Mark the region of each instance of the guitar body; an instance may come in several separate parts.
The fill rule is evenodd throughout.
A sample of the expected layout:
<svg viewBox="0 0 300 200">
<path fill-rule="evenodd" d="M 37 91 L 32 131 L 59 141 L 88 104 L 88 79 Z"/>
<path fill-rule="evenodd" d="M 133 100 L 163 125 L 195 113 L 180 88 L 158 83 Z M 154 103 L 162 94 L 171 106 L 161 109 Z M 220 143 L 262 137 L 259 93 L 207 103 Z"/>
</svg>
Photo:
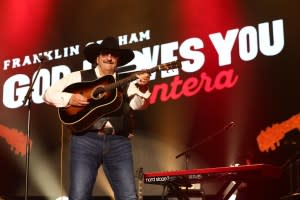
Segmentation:
<svg viewBox="0 0 300 200">
<path fill-rule="evenodd" d="M 82 82 L 76 83 L 69 86 L 62 91 L 64 92 L 73 93 L 77 93 L 83 95 L 88 99 L 89 103 L 87 106 L 71 106 L 58 109 L 59 117 L 63 124 L 75 132 L 79 132 L 83 131 L 87 129 L 98 119 L 104 116 L 117 110 L 121 107 L 123 100 L 122 93 L 119 92 L 117 88 L 110 90 L 103 89 L 108 85 L 112 84 L 116 82 L 115 78 L 111 75 L 108 75 L 94 81 Z"/>
</svg>

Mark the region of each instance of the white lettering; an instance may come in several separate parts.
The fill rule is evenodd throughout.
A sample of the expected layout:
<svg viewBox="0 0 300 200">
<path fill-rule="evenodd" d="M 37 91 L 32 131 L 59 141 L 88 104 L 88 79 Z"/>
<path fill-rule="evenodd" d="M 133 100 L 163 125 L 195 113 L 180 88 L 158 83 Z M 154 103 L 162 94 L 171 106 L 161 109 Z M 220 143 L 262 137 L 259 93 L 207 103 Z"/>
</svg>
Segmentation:
<svg viewBox="0 0 300 200">
<path fill-rule="evenodd" d="M 153 49 L 151 54 L 151 49 L 152 48 L 148 47 L 142 49 L 142 53 L 138 51 L 134 51 L 135 56 L 134 60 L 130 63 L 127 65 L 134 64 L 137 66 L 136 72 L 137 71 L 142 70 L 146 68 L 151 68 L 157 65 L 158 61 L 159 52 L 160 46 L 158 45 L 156 45 L 152 47 L 154 48 Z M 152 73 L 150 78 L 151 80 L 155 79 L 156 75 L 156 73 Z"/>
<path fill-rule="evenodd" d="M 54 51 L 54 55 L 55 59 L 59 59 L 63 57 L 62 56 L 60 53 L 59 49 L 55 49 Z"/>
<path fill-rule="evenodd" d="M 272 56 L 276 55 L 281 52 L 284 46 L 284 32 L 283 21 L 281 18 L 280 20 L 276 20 L 272 22 L 273 28 L 273 45 L 271 45 L 269 23 L 262 23 L 258 25 L 259 34 L 259 38 L 260 50 L 262 54 L 268 56 Z"/>
<path fill-rule="evenodd" d="M 76 45 L 74 46 L 66 47 L 62 49 L 58 49 L 46 51 L 42 53 L 36 53 L 31 55 L 26 55 L 22 58 L 14 58 L 9 60 L 5 60 L 3 63 L 3 70 L 7 70 L 8 68 L 9 67 L 14 68 L 26 66 L 38 63 L 40 63 L 39 56 L 46 56 L 50 59 L 48 60 L 58 59 L 62 59 L 60 58 L 65 57 L 77 55 L 79 54 L 80 45 Z"/>
<path fill-rule="evenodd" d="M 119 44 L 119 45 L 123 45 L 135 43 L 144 41 L 145 40 L 149 40 L 150 38 L 150 30 L 146 30 L 145 32 L 133 33 L 130 34 L 130 36 L 126 35 L 124 35 L 118 36 Z M 128 42 L 128 38 L 129 36 L 129 40 Z"/>
<path fill-rule="evenodd" d="M 129 41 L 129 44 L 133 43 L 137 43 L 139 40 L 136 33 L 132 33 Z"/>
<path fill-rule="evenodd" d="M 70 73 L 71 73 L 71 71 L 69 67 L 65 65 L 60 65 L 52 67 L 51 72 L 51 85 L 52 85 L 60 79 L 64 77 L 66 75 Z"/>
<path fill-rule="evenodd" d="M 238 34 L 238 29 L 234 29 L 227 31 L 227 32 L 224 40 L 221 34 L 222 33 L 218 33 L 210 34 L 209 37 L 211 40 L 218 54 L 219 58 L 219 66 L 222 66 L 231 64 L 231 52 L 234 45 L 234 43 Z"/>
<path fill-rule="evenodd" d="M 36 81 L 33 86 L 32 89 L 33 89 L 32 94 L 32 101 L 36 103 L 37 104 L 39 104 L 43 102 L 42 96 L 46 90 L 46 89 L 50 87 L 50 74 L 49 70 L 45 69 L 41 69 L 39 72 L 38 76 L 36 71 L 34 74 L 32 80 L 34 80 L 35 76 L 37 76 Z"/>
<path fill-rule="evenodd" d="M 255 59 L 259 50 L 263 55 L 272 56 L 281 52 L 284 46 L 284 34 L 283 19 L 272 21 L 272 25 L 273 35 L 269 29 L 270 23 L 263 23 L 259 24 L 257 29 L 253 26 L 247 26 L 241 29 L 234 29 L 228 30 L 224 36 L 220 33 L 214 33 L 209 35 L 210 40 L 217 52 L 219 66 L 228 65 L 232 63 L 232 50 L 238 36 L 239 55 L 242 60 L 247 61 Z M 146 68 L 151 68 L 158 65 L 160 58 L 160 63 L 166 63 L 177 60 L 179 56 L 185 60 L 181 61 L 182 67 L 182 71 L 192 73 L 199 70 L 204 66 L 205 60 L 205 54 L 201 51 L 204 47 L 203 41 L 199 38 L 189 38 L 180 43 L 176 41 L 143 48 L 141 51 L 134 50 L 135 59 L 126 65 L 134 64 L 138 67 L 134 71 L 142 70 Z M 24 97 L 31 82 L 31 78 L 24 74 L 16 74 L 7 79 L 4 83 L 3 88 L 3 102 L 6 107 L 11 108 L 16 108 L 22 106 Z M 79 44 L 61 49 L 57 49 L 46 51 L 42 53 L 27 55 L 22 58 L 15 58 L 3 61 L 3 70 L 39 63 L 38 55 L 43 55 L 48 56 L 50 60 L 69 56 L 78 55 L 80 47 Z M 57 66 L 53 66 L 51 72 L 43 68 L 37 78 L 32 97 L 34 103 L 42 103 L 41 96 L 46 89 L 48 87 L 64 76 L 71 72 L 70 68 L 64 64 Z M 150 30 L 145 31 L 128 35 L 119 36 L 119 42 L 122 44 L 127 44 L 129 35 L 131 43 L 150 39 Z M 173 70 L 160 72 L 162 78 L 166 78 L 178 75 L 179 69 L 171 69 Z M 83 70 L 92 68 L 91 63 L 83 60 Z M 152 73 L 151 80 L 156 79 L 156 73 Z M 99 43 L 103 40 L 98 40 Z"/>
<path fill-rule="evenodd" d="M 127 35 L 122 35 L 124 36 L 120 36 L 118 37 L 119 43 L 119 45 L 126 45 L 127 43 Z"/>
<path fill-rule="evenodd" d="M 53 53 L 52 49 L 51 51 L 45 52 L 42 54 L 48 57 L 50 59 L 48 60 L 53 60 L 53 58 L 51 54 Z"/>
<path fill-rule="evenodd" d="M 10 60 L 6 60 L 5 59 L 4 64 L 3 70 L 7 70 L 10 65 Z"/>
<path fill-rule="evenodd" d="M 205 57 L 203 53 L 199 51 L 194 51 L 200 49 L 202 49 L 204 46 L 203 42 L 201 39 L 197 38 L 192 38 L 185 40 L 181 45 L 179 49 L 179 50 L 181 57 L 188 59 L 190 59 L 186 61 L 182 61 L 182 70 L 186 72 L 194 72 L 200 69 L 203 65 L 205 61 Z M 195 50 L 194 50 L 191 49 L 192 46 Z"/>
<path fill-rule="evenodd" d="M 150 40 L 150 30 L 146 30 L 145 32 L 139 32 L 140 37 L 139 41 L 141 42 L 145 40 Z"/>
<path fill-rule="evenodd" d="M 161 63 L 165 63 L 177 60 L 177 56 L 174 56 L 174 51 L 177 50 L 178 50 L 178 42 L 173 42 L 169 43 L 163 44 L 161 46 Z M 179 74 L 178 69 L 172 69 L 174 70 L 162 71 L 161 73 L 161 77 L 164 78 L 178 75 Z"/>
<path fill-rule="evenodd" d="M 79 45 L 74 45 L 76 46 L 71 46 L 69 47 L 70 51 L 69 56 L 79 55 L 79 51 L 80 47 Z"/>
<path fill-rule="evenodd" d="M 83 70 L 93 69 L 92 68 L 92 64 L 86 60 L 84 60 L 83 63 Z"/>
<path fill-rule="evenodd" d="M 242 28 L 239 34 L 239 54 L 241 59 L 245 61 L 249 61 L 254 59 L 257 55 L 258 51 L 258 47 L 257 32 L 255 28 L 256 27 L 248 26 L 243 28 Z"/>
<path fill-rule="evenodd" d="M 22 106 L 24 98 L 29 88 L 30 84 L 34 79 L 37 73 L 36 71 L 33 75 L 32 81 L 28 76 L 24 74 L 17 74 L 12 76 L 6 80 L 3 86 L 3 104 L 8 108 L 17 108 Z M 33 89 L 32 94 L 32 102 L 38 104 L 43 102 L 42 96 L 45 91 L 50 85 L 54 83 L 59 79 L 71 72 L 70 68 L 64 65 L 54 66 L 51 71 L 52 77 L 48 69 L 41 69 L 38 75 L 35 83 L 32 88 Z"/>
<path fill-rule="evenodd" d="M 21 74 L 17 74 L 7 79 L 3 87 L 3 105 L 9 108 L 17 108 L 19 107 L 23 104 L 23 100 L 25 96 L 29 86 L 30 80 L 27 75 Z"/>
<path fill-rule="evenodd" d="M 12 65 L 13 68 L 20 67 L 21 66 L 20 62 L 20 58 L 15 58 L 11 61 L 13 61 L 13 67 Z"/>
<path fill-rule="evenodd" d="M 22 66 L 29 65 L 33 64 L 32 63 L 29 56 L 25 56 L 23 61 Z"/>
</svg>

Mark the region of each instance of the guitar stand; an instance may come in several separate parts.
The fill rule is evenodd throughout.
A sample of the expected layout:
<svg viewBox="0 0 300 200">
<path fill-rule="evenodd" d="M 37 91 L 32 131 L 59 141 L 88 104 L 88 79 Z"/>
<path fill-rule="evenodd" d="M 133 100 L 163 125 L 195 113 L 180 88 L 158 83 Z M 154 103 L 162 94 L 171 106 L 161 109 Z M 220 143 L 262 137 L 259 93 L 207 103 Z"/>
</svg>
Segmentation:
<svg viewBox="0 0 300 200">
<path fill-rule="evenodd" d="M 284 164 L 283 168 L 287 171 L 288 175 L 289 183 L 289 194 L 280 198 L 282 200 L 296 200 L 300 199 L 300 153 L 299 151 L 292 156 L 291 156 L 289 160 Z"/>
<path fill-rule="evenodd" d="M 236 192 L 238 188 L 242 182 L 243 181 L 237 180 L 239 181 L 235 181 L 229 180 L 228 182 L 227 180 L 219 190 L 216 196 L 217 197 L 216 199 L 224 200 L 228 200 L 234 193 L 235 192 Z"/>
<path fill-rule="evenodd" d="M 191 187 L 191 184 L 179 184 L 172 182 L 167 182 L 167 183 L 163 185 L 164 190 L 163 188 L 162 200 L 167 200 L 167 198 L 170 198 L 175 197 L 179 200 L 189 200 L 190 197 L 200 197 L 203 199 L 201 200 L 205 200 L 205 198 L 204 191 L 202 190 L 196 192 L 194 191 L 189 190 L 188 187 Z M 185 189 L 180 188 L 182 187 L 185 187 Z M 167 192 L 166 194 L 166 190 L 167 188 Z"/>
<path fill-rule="evenodd" d="M 164 192 L 167 187 L 168 192 L 167 193 L 162 195 L 162 200 L 166 200 L 169 197 L 175 197 L 179 200 L 187 200 L 191 197 L 200 197 L 204 200 L 205 200 L 207 196 L 206 196 L 204 191 L 202 190 L 201 190 L 197 192 L 189 190 L 187 186 L 185 190 L 180 188 L 181 187 L 176 184 L 172 183 L 167 183 L 169 184 L 164 185 Z M 235 193 L 242 182 L 243 181 L 227 181 L 219 190 L 214 199 L 219 200 L 227 200 Z"/>
</svg>

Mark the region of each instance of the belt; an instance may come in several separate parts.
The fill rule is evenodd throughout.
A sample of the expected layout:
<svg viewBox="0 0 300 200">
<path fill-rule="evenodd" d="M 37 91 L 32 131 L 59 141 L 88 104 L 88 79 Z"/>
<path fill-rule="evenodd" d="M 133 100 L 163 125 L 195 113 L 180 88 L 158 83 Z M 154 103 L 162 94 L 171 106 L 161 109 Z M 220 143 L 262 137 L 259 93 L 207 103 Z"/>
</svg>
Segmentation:
<svg viewBox="0 0 300 200">
<path fill-rule="evenodd" d="M 114 133 L 114 128 L 110 127 L 112 128 L 103 128 L 99 130 L 98 134 L 101 135 L 113 135 Z"/>
</svg>

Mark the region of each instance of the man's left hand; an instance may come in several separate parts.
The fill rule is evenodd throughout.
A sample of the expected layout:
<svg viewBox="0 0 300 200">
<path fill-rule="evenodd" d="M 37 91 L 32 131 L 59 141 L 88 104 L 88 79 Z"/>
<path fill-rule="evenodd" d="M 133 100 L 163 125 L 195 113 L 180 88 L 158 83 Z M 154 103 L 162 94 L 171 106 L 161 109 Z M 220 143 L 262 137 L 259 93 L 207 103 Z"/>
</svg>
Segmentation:
<svg viewBox="0 0 300 200">
<path fill-rule="evenodd" d="M 137 82 L 139 85 L 144 86 L 148 85 L 150 80 L 150 74 L 145 72 L 145 73 L 138 74 L 136 75 L 138 79 Z"/>
</svg>

